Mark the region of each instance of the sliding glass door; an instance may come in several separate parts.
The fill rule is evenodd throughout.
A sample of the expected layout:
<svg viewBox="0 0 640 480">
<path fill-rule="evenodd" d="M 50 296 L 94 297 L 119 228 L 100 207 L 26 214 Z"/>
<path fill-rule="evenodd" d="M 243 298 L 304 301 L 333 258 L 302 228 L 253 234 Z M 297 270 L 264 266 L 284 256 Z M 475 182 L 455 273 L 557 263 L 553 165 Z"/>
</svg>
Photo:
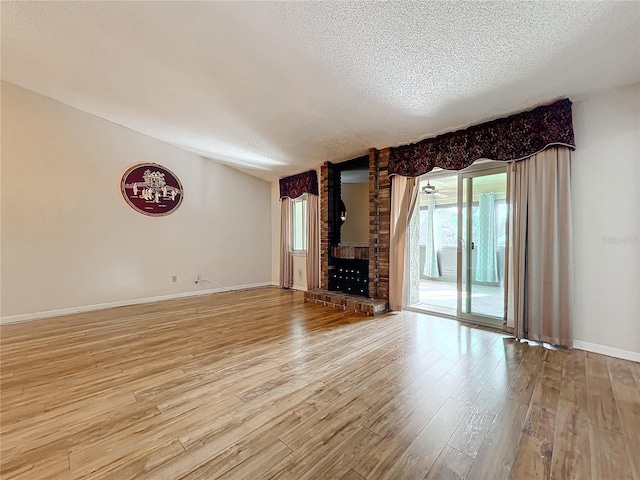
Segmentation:
<svg viewBox="0 0 640 480">
<path fill-rule="evenodd" d="M 457 263 L 458 233 L 458 175 L 448 172 L 439 174 L 432 174 L 421 179 L 419 187 L 419 196 L 417 206 L 419 206 L 419 245 L 412 245 L 410 250 L 419 249 L 419 260 L 418 271 L 412 271 L 411 275 L 419 281 L 419 297 L 412 306 L 421 309 L 451 316 L 457 316 L 457 289 L 458 267 Z"/>
<path fill-rule="evenodd" d="M 411 284 L 419 283 L 419 295 L 412 295 L 411 307 L 430 312 L 451 316 L 470 321 L 502 327 L 504 312 L 504 265 L 507 216 L 506 195 L 506 170 L 504 166 L 481 165 L 459 173 L 441 172 L 425 175 L 420 181 L 418 205 L 419 237 L 409 247 L 416 259 L 419 249 L 419 262 L 413 262 L 410 270 Z"/>
<path fill-rule="evenodd" d="M 459 238 L 458 259 L 459 272 L 458 279 L 458 316 L 464 319 L 498 326 L 502 326 L 505 308 L 504 294 L 505 250 L 507 216 L 506 193 L 506 172 L 504 166 L 499 168 L 459 174 L 460 187 L 458 200 L 461 214 L 457 220 L 461 234 Z"/>
</svg>

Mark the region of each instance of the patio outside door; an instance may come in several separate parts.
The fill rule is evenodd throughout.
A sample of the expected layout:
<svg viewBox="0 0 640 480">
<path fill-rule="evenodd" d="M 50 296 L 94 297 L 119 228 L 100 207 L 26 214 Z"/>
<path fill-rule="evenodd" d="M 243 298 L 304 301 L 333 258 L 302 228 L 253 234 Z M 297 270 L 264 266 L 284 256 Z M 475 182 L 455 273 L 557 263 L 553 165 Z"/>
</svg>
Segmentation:
<svg viewBox="0 0 640 480">
<path fill-rule="evenodd" d="M 502 326 L 505 307 L 504 296 L 505 248 L 507 216 L 506 195 L 506 169 L 504 164 L 486 164 L 472 167 L 462 172 L 439 172 L 426 175 L 420 180 L 418 208 L 414 218 L 416 233 L 410 236 L 411 265 L 409 270 L 411 291 L 408 297 L 408 306 L 416 309 L 498 327 Z"/>
<path fill-rule="evenodd" d="M 459 318 L 498 327 L 502 326 L 505 310 L 505 301 L 504 284 L 507 216 L 506 193 L 506 168 L 502 167 L 459 174 L 458 202 L 459 206 L 458 231 L 461 232 L 458 243 L 458 299 L 457 314 Z"/>
</svg>

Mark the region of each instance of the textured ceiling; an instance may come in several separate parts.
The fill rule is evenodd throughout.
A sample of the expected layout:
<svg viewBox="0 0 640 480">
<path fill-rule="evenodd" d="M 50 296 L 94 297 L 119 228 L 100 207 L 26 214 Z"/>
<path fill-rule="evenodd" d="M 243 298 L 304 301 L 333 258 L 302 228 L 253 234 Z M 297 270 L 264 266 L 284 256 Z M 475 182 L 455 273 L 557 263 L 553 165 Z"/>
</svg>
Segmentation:
<svg viewBox="0 0 640 480">
<path fill-rule="evenodd" d="M 2 2 L 2 79 L 209 158 L 222 161 L 269 180 L 317 166 L 325 161 L 343 161 L 366 153 L 368 149 L 401 144 L 521 110 L 565 96 L 575 99 L 591 93 L 640 81 L 640 3 L 636 2 L 282 2 Z"/>
</svg>

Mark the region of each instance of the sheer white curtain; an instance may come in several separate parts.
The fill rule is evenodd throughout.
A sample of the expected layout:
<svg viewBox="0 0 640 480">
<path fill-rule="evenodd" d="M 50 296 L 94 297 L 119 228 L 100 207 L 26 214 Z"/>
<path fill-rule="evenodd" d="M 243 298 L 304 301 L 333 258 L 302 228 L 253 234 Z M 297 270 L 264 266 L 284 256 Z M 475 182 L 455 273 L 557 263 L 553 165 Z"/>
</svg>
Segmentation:
<svg viewBox="0 0 640 480">
<path fill-rule="evenodd" d="M 509 228 L 509 243 L 507 279 L 507 314 L 506 329 L 513 330 L 515 337 L 572 347 L 572 291 L 571 286 L 572 264 L 572 228 L 570 200 L 570 150 L 566 147 L 553 147 L 545 150 L 525 160 L 510 163 L 508 170 Z"/>
<path fill-rule="evenodd" d="M 420 211 L 417 205 L 418 200 L 416 197 L 416 207 L 413 208 L 413 212 L 409 220 L 408 235 L 406 247 L 408 252 L 405 256 L 405 285 L 403 290 L 404 306 L 410 306 L 419 303 L 420 283 Z"/>
<path fill-rule="evenodd" d="M 319 206 L 319 196 L 308 193 L 307 200 L 307 244 L 306 263 L 307 289 L 310 290 L 319 288 L 320 282 L 320 229 Z"/>
<path fill-rule="evenodd" d="M 394 310 L 401 310 L 403 306 L 403 291 L 405 280 L 405 256 L 407 241 L 407 233 L 409 221 L 417 202 L 418 186 L 418 179 L 396 175 L 392 177 L 391 186 L 390 238 L 389 271 L 389 309 Z"/>
<path fill-rule="evenodd" d="M 280 288 L 291 288 L 293 285 L 293 257 L 291 251 L 292 224 L 291 213 L 291 200 L 288 196 L 281 200 L 281 223 L 280 246 L 280 273 L 279 284 Z"/>
</svg>

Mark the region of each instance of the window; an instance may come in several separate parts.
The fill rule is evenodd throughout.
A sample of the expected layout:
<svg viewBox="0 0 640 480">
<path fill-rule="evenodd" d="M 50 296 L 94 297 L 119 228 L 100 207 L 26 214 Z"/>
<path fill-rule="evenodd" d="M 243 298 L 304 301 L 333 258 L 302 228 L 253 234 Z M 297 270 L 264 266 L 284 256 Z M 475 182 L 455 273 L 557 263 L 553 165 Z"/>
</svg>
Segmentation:
<svg viewBox="0 0 640 480">
<path fill-rule="evenodd" d="M 456 247 L 458 238 L 457 233 L 457 219 L 458 211 L 457 206 L 437 205 L 434 214 L 434 232 L 436 247 Z M 495 206 L 496 230 L 498 237 L 498 246 L 505 246 L 505 238 L 507 218 L 507 205 L 505 199 L 495 199 Z M 427 208 L 421 207 L 419 220 L 420 224 L 419 237 L 421 246 L 425 246 L 427 242 L 426 238 L 427 234 Z M 478 240 L 479 222 L 478 203 L 474 201 L 473 210 L 472 224 L 473 236 L 472 241 L 477 244 Z M 463 222 L 466 222 L 466 210 L 462 210 Z"/>
<path fill-rule="evenodd" d="M 292 200 L 292 252 L 305 252 L 307 248 L 307 201 L 306 194 L 300 197 Z"/>
</svg>

